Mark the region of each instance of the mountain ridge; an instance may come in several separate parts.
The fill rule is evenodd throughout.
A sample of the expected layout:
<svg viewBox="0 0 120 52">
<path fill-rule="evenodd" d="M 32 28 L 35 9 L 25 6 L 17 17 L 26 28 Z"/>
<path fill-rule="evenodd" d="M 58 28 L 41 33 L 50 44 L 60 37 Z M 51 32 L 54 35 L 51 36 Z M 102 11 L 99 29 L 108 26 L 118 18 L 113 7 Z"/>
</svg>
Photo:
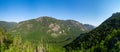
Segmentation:
<svg viewBox="0 0 120 52">
<path fill-rule="evenodd" d="M 13 28 L 17 23 L 16 22 L 12 22 L 0 21 L 0 28 L 4 28 L 3 27 L 7 30 L 9 30 Z"/>
<path fill-rule="evenodd" d="M 32 19 L 20 22 L 11 30 L 11 33 L 16 33 L 14 34 L 19 33 L 23 36 L 22 37 L 31 41 L 38 40 L 36 41 L 43 40 L 46 42 L 60 42 L 64 44 L 62 45 L 68 44 L 66 43 L 71 42 L 71 39 L 72 41 L 75 37 L 79 36 L 77 35 L 85 32 L 88 32 L 89 31 L 83 24 L 78 22 L 79 21 L 69 20 L 60 20 L 52 17 L 44 16 L 43 17 L 35 18 L 37 19 Z M 32 39 L 33 38 L 35 39 Z"/>
<path fill-rule="evenodd" d="M 72 43 L 66 45 L 65 48 L 69 50 L 69 48 L 73 49 L 73 50 L 77 48 L 78 46 L 78 49 L 81 49 L 83 45 L 84 50 L 85 49 L 91 49 L 89 48 L 93 49 L 90 47 L 95 46 L 98 44 L 103 43 L 102 41 L 105 41 L 106 37 L 110 35 L 108 34 L 112 34 L 114 30 L 119 30 L 120 28 L 120 13 L 114 13 L 111 17 L 106 20 L 99 26 L 91 31 L 87 33 L 82 34 L 82 37 L 81 35 L 75 39 Z M 108 48 L 107 46 L 106 46 L 109 50 L 110 47 L 109 46 L 112 44 L 108 43 Z M 115 34 L 111 35 L 109 36 L 115 36 L 113 35 Z"/>
</svg>

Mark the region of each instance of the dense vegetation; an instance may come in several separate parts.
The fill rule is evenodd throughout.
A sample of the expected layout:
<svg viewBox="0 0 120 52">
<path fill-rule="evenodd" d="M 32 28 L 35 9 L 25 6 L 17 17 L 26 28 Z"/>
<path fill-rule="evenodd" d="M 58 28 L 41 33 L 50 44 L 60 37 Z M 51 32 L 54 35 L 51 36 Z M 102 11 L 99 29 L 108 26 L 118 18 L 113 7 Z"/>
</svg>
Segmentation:
<svg viewBox="0 0 120 52">
<path fill-rule="evenodd" d="M 65 52 L 65 50 L 62 46 L 66 45 L 67 44 L 77 37 L 80 33 L 86 32 L 88 31 L 86 27 L 84 27 L 84 25 L 76 21 L 72 20 L 57 20 L 57 19 L 45 16 L 44 17 L 36 18 L 38 19 L 33 19 L 25 21 L 18 23 L 17 24 L 12 22 L 8 22 L 0 21 L 1 34 L 0 38 L 1 36 L 1 42 L 0 46 L 1 44 L 0 50 L 1 48 L 1 52 Z M 53 34 L 55 35 L 52 35 Z"/>
<path fill-rule="evenodd" d="M 0 40 L 1 47 L 0 48 L 1 52 L 65 52 L 65 49 L 59 46 L 53 45 L 55 44 L 50 44 L 44 43 L 40 41 L 39 44 L 35 45 L 37 44 L 31 43 L 31 42 L 27 40 L 24 42 L 22 42 L 22 39 L 20 35 L 17 35 L 11 38 L 7 37 L 11 34 L 8 34 L 4 31 L 6 30 L 2 30 L 1 32 L 0 30 L 1 35 L 0 33 L 1 37 L 0 35 L 1 42 Z M 120 35 L 120 30 L 113 30 L 112 33 L 105 37 L 105 40 L 101 41 L 100 44 L 96 44 L 96 46 L 92 46 L 91 48 L 87 49 L 83 48 L 85 45 L 83 44 L 81 44 L 82 49 L 81 47 L 81 49 L 70 50 L 69 52 L 81 52 L 79 51 L 84 52 L 98 52 L 99 49 L 99 52 L 106 52 L 110 51 L 108 52 L 112 51 L 111 52 L 115 51 L 116 52 L 120 51 L 120 41 L 117 40 L 120 40 L 115 37 L 120 37 L 119 33 Z M 113 49 L 110 48 L 111 46 L 112 48 Z M 109 48 L 107 47 L 110 46 Z M 115 45 L 112 45 L 113 44 Z"/>
<path fill-rule="evenodd" d="M 23 42 L 22 40 L 23 40 L 21 37 L 21 35 L 10 36 L 10 34 L 6 32 L 4 28 L 1 28 L 0 31 L 0 46 L 1 44 L 0 49 L 1 51 L 0 52 L 60 52 L 58 51 L 64 52 L 65 50 L 65 49 L 59 46 L 57 46 L 53 44 L 44 43 L 41 41 L 40 40 L 38 44 L 36 44 L 31 42 L 27 40 Z M 56 47 L 57 47 L 57 48 L 56 49 Z"/>
<path fill-rule="evenodd" d="M 21 35 L 23 39 L 24 40 L 28 40 L 32 42 L 36 42 L 37 43 L 42 40 L 45 42 L 49 43 L 50 44 L 55 44 L 61 46 L 63 46 L 74 40 L 79 34 L 83 33 L 88 31 L 88 29 L 82 24 L 76 21 L 72 20 L 59 20 L 51 17 L 43 16 L 44 17 L 40 17 L 36 19 L 34 19 L 23 21 L 19 23 L 11 30 L 9 31 L 13 34 L 21 34 Z"/>
<path fill-rule="evenodd" d="M 59 26 L 63 28 L 62 30 L 66 30 L 69 27 L 72 28 L 72 30 L 70 29 L 69 30 L 71 30 L 71 31 L 69 31 L 69 33 L 67 33 L 72 35 L 69 35 L 70 36 L 76 34 L 76 32 L 78 32 L 78 30 L 76 30 L 77 28 L 74 28 L 74 27 L 80 27 L 79 24 L 76 21 L 72 21 L 72 20 L 67 20 L 68 21 L 63 23 L 63 21 L 59 22 L 54 19 L 49 18 L 49 19 L 51 19 L 51 20 L 48 20 L 48 18 L 46 19 L 46 18 L 42 18 L 42 21 L 43 21 L 43 19 L 45 20 L 45 22 L 43 23 L 43 26 L 41 22 L 39 22 L 40 23 L 40 25 L 42 25 L 42 26 L 40 26 L 39 28 L 41 27 L 42 30 L 35 30 L 35 29 L 38 29 L 38 27 L 36 28 L 35 29 L 34 28 L 31 28 L 31 29 L 34 29 L 34 33 L 30 34 L 30 35 L 29 34 L 26 34 L 26 35 L 24 33 L 28 31 L 27 29 L 28 29 L 28 27 L 26 27 L 26 23 L 28 25 L 29 24 L 30 25 L 30 23 L 29 22 L 31 22 L 31 21 L 34 22 L 34 24 L 36 24 L 37 27 L 38 22 L 34 21 L 34 20 L 36 20 L 36 19 L 31 20 L 28 22 L 28 21 L 27 21 L 23 23 L 22 21 L 20 24 L 22 23 L 23 25 L 20 26 L 20 25 L 16 26 L 14 29 L 11 30 L 15 32 L 16 31 L 16 32 L 18 32 L 18 33 L 13 33 L 12 35 L 11 32 L 7 32 L 5 28 L 2 28 L 0 29 L 0 44 L 1 46 L 0 47 L 1 52 L 119 52 L 120 51 L 120 13 L 114 13 L 113 15 L 101 24 L 101 25 L 91 31 L 86 33 L 83 33 L 81 34 L 74 40 L 70 44 L 69 42 L 65 42 L 69 40 L 69 37 L 67 39 L 64 39 L 66 36 L 63 36 L 61 35 L 61 37 L 59 37 L 59 36 L 56 38 L 54 37 L 54 38 L 51 38 L 52 36 L 49 36 L 51 33 L 49 33 L 48 34 L 47 33 L 46 34 L 45 33 L 43 34 L 44 31 L 49 30 L 49 28 L 47 28 L 51 24 L 50 22 L 52 22 L 52 24 L 54 24 L 53 26 L 57 26 L 57 27 Z M 58 33 L 56 31 L 54 32 L 53 30 L 52 33 Z M 64 25 L 68 25 L 69 26 L 63 27 Z M 41 19 L 37 19 L 37 21 L 39 21 L 40 20 L 41 21 Z M 32 30 L 30 30 L 30 32 L 28 33 L 33 32 Z M 37 36 L 40 38 L 38 41 Z M 38 31 L 41 31 L 40 33 L 38 33 Z M 38 36 L 38 34 L 40 34 L 41 36 Z M 26 37 L 26 35 L 29 35 L 29 36 Z M 63 26 L 61 24 L 64 24 Z M 18 27 L 21 27 L 21 28 L 18 28 Z M 31 38 L 31 37 L 34 37 L 34 38 Z M 46 20 L 48 21 L 47 23 Z M 55 22 L 57 22 L 57 24 Z M 81 30 L 79 32 L 81 32 Z M 25 35 L 25 37 L 23 35 Z M 45 35 L 44 37 L 43 35 Z M 42 39 L 45 38 L 45 39 Z M 23 26 L 25 26 L 23 27 Z M 21 29 L 21 28 L 23 28 Z M 16 29 L 18 29 L 16 30 Z M 30 38 L 29 37 L 30 36 Z M 63 39 L 61 40 L 61 39 Z M 51 21 L 52 20 L 52 21 Z M 55 23 L 55 24 L 54 23 Z M 65 24 L 64 23 L 65 23 Z M 71 25 L 72 24 L 72 25 Z M 73 24 L 74 24 L 74 25 Z M 75 25 L 76 24 L 76 25 Z M 73 25 L 73 26 L 72 25 Z M 35 26 L 34 26 L 35 27 Z M 43 28 L 43 29 L 42 28 Z M 61 30 L 61 29 L 60 29 Z M 14 30 L 15 30 L 15 31 Z M 68 32 L 68 31 L 67 31 Z M 41 34 L 40 33 L 41 33 Z M 42 35 L 41 34 L 42 34 Z M 67 34 L 66 34 L 67 35 Z M 47 38 L 46 38 L 47 37 Z M 31 41 L 32 40 L 32 41 Z M 67 44 L 68 43 L 68 44 Z"/>
<path fill-rule="evenodd" d="M 119 45 L 120 35 L 120 13 L 116 13 L 114 14 L 104 22 L 98 27 L 97 28 L 93 30 L 88 33 L 85 33 L 76 38 L 73 42 L 65 46 L 65 47 L 68 52 L 72 52 L 72 50 L 78 51 L 79 49 L 79 51 L 88 52 L 88 51 L 93 52 L 99 52 L 97 51 L 102 52 L 112 52 L 114 50 L 120 51 L 118 50 L 119 48 L 120 47 L 115 45 Z"/>
<path fill-rule="evenodd" d="M 13 28 L 13 26 L 14 28 L 17 23 L 16 22 L 12 22 L 0 21 L 0 28 L 5 27 L 7 31 L 8 30 L 9 30 Z"/>
</svg>

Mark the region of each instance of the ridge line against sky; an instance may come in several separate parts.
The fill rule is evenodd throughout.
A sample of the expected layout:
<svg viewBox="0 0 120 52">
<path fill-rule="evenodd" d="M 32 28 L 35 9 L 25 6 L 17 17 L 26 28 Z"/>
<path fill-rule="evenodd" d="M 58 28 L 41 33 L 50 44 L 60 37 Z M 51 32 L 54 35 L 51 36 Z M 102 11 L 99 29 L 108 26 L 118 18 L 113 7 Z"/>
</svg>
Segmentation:
<svg viewBox="0 0 120 52">
<path fill-rule="evenodd" d="M 113 13 L 120 12 L 120 0 L 0 0 L 0 21 L 7 21 L 18 22 L 26 20 L 33 19 L 37 18 L 41 16 L 48 16 L 53 17 L 59 19 L 65 20 L 70 19 L 78 21 L 81 23 L 86 24 L 90 24 L 96 26 L 100 25 L 100 23 L 101 23 L 113 14 Z"/>
</svg>

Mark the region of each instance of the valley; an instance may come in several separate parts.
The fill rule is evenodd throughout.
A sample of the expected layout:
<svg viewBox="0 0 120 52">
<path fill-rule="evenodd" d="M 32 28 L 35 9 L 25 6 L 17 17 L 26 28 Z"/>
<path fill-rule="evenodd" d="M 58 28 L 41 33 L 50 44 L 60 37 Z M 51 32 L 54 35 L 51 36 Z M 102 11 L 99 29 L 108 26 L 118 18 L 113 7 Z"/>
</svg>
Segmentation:
<svg viewBox="0 0 120 52">
<path fill-rule="evenodd" d="M 46 51 L 46 47 L 48 49 L 47 47 L 59 47 L 61 48 L 60 49 L 64 49 L 63 46 L 71 42 L 78 36 L 82 33 L 88 32 L 96 27 L 92 26 L 93 25 L 85 25 L 76 21 L 72 20 L 61 20 L 46 16 L 42 16 L 44 17 L 35 18 L 37 19 L 31 19 L 26 21 L 18 22 L 20 23 L 15 23 L 15 25 L 11 26 L 10 30 L 9 28 L 6 27 L 13 24 L 9 23 L 11 22 L 2 23 L 1 21 L 1 30 L 2 30 L 1 32 L 6 34 L 7 33 L 9 34 L 7 35 L 0 34 L 3 36 L 6 36 L 1 38 L 3 39 L 2 41 L 4 42 L 5 41 L 4 38 L 8 36 L 10 36 L 9 38 L 14 42 L 15 40 L 16 44 L 18 43 L 16 42 L 17 40 L 20 41 L 18 44 L 23 44 L 24 46 L 24 42 L 26 45 L 26 40 L 28 44 L 28 42 L 32 45 L 27 45 L 30 46 L 36 47 L 37 45 L 37 48 L 30 48 L 33 49 L 38 49 L 38 45 L 41 44 L 43 44 L 40 46 L 44 47 L 40 49 L 45 49 Z M 19 46 L 18 45 L 15 45 L 15 46 Z M 9 44 L 12 45 L 12 44 L 13 43 Z M 23 45 L 19 45 L 20 46 L 21 46 Z M 7 43 L 6 41 L 5 43 Z M 59 48 L 56 48 L 58 49 L 59 49 Z M 7 25 L 4 25 L 5 24 Z M 22 47 L 21 48 L 22 50 Z"/>
<path fill-rule="evenodd" d="M 9 29 L 5 28 L 8 26 L 2 27 L 1 26 L 0 32 L 0 36 L 1 42 L 0 40 L 1 47 L 2 48 L 0 48 L 2 52 L 22 52 L 20 51 L 25 52 L 98 52 L 99 49 L 99 52 L 116 52 L 120 51 L 119 49 L 120 41 L 120 13 L 114 13 L 114 14 L 103 22 L 100 26 L 96 27 L 96 28 L 90 25 L 85 25 L 76 21 L 72 20 L 60 20 L 53 18 L 45 16 L 44 17 L 40 17 L 36 19 L 32 19 L 25 21 L 19 22 L 21 23 L 16 23 L 14 26 Z M 4 24 L 3 22 L 2 24 Z"/>
</svg>

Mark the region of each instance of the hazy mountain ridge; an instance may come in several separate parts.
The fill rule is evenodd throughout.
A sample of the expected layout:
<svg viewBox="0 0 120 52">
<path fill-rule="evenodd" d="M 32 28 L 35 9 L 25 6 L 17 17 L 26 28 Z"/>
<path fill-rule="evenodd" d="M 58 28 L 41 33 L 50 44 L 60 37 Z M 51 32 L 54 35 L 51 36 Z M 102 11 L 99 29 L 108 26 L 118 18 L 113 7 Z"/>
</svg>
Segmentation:
<svg viewBox="0 0 120 52">
<path fill-rule="evenodd" d="M 17 23 L 16 22 L 12 22 L 0 21 L 0 28 L 5 27 L 7 31 L 8 30 L 9 30 L 14 27 Z"/>
<path fill-rule="evenodd" d="M 88 24 L 84 24 L 85 27 L 90 31 L 94 29 L 95 27 L 95 26 Z"/>
</svg>

